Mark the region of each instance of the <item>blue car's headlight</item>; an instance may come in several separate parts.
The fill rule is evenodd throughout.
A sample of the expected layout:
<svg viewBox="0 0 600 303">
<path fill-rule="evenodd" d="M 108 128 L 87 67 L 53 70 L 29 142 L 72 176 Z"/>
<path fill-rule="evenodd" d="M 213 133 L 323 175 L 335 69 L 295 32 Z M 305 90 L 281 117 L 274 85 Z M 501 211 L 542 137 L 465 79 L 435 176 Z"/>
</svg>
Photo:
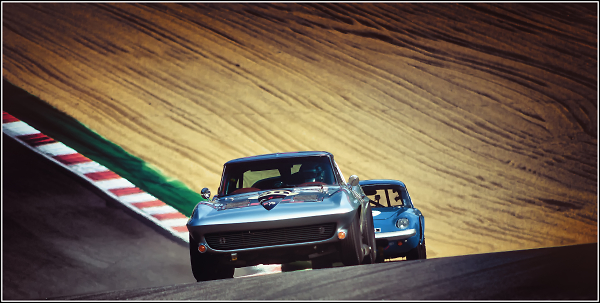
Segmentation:
<svg viewBox="0 0 600 303">
<path fill-rule="evenodd" d="M 409 220 L 406 218 L 401 218 L 397 220 L 396 225 L 399 229 L 404 229 L 408 228 L 409 224 Z"/>
</svg>

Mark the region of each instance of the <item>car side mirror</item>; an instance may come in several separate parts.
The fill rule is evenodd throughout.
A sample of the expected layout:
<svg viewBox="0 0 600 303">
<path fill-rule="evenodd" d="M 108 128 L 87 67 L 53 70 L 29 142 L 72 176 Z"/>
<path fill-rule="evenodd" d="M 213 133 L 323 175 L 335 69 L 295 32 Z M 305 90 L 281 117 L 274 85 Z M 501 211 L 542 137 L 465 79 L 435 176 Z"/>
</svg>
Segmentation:
<svg viewBox="0 0 600 303">
<path fill-rule="evenodd" d="M 359 177 L 355 175 L 351 175 L 349 178 L 348 183 L 350 186 L 354 187 L 358 185 L 359 183 Z"/>
<path fill-rule="evenodd" d="M 201 196 L 204 198 L 208 200 L 210 197 L 211 193 L 209 189 L 207 188 L 203 188 L 201 191 Z"/>
</svg>

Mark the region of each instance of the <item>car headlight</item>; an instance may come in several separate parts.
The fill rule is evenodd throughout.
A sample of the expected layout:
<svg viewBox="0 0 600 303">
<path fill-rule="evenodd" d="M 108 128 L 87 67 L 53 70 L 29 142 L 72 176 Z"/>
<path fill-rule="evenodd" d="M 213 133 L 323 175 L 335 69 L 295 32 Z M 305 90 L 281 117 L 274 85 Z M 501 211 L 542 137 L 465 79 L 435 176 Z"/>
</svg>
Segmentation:
<svg viewBox="0 0 600 303">
<path fill-rule="evenodd" d="M 408 228 L 409 224 L 409 220 L 406 218 L 401 218 L 397 220 L 396 225 L 399 229 L 404 229 Z"/>
</svg>

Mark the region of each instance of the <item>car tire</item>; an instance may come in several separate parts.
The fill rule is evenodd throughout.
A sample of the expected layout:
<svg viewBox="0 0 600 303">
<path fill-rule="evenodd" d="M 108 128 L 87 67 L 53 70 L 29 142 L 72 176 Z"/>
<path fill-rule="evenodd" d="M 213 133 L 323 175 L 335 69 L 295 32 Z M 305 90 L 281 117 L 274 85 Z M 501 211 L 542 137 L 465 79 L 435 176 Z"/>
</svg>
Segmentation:
<svg viewBox="0 0 600 303">
<path fill-rule="evenodd" d="M 425 240 L 424 238 L 423 241 L 422 246 L 420 259 L 427 259 L 426 247 Z"/>
<path fill-rule="evenodd" d="M 361 237 L 360 232 L 360 223 L 357 215 L 350 225 L 346 239 L 342 240 L 341 246 L 342 258 L 342 263 L 346 266 L 360 265 L 363 258 L 362 249 Z"/>
<path fill-rule="evenodd" d="M 418 244 L 416 247 L 407 252 L 406 256 L 406 260 L 418 260 L 420 255 L 421 245 L 422 244 Z"/>
<path fill-rule="evenodd" d="M 350 225 L 347 236 L 344 240 L 341 241 L 341 255 L 342 263 L 346 266 L 360 265 L 363 258 L 362 249 L 361 236 L 360 232 L 359 219 L 357 215 L 356 217 Z"/>
<path fill-rule="evenodd" d="M 367 227 L 365 231 L 365 235 L 362 237 L 366 240 L 366 244 L 371 248 L 369 253 L 364 257 L 363 264 L 372 264 L 376 262 L 377 254 L 377 249 L 375 241 L 375 237 L 372 212 L 370 205 L 368 205 L 366 213 L 367 223 Z"/>
<path fill-rule="evenodd" d="M 192 273 L 197 282 L 229 278 L 233 278 L 235 268 L 233 267 L 219 265 L 218 260 L 216 260 L 214 256 L 207 254 L 203 254 L 198 251 L 198 243 L 193 240 L 190 235 L 189 242 L 190 258 Z"/>
<path fill-rule="evenodd" d="M 411 260 L 426 259 L 426 252 L 425 239 L 423 239 L 423 241 L 419 243 L 416 247 L 409 251 L 406 256 L 406 260 Z"/>
</svg>

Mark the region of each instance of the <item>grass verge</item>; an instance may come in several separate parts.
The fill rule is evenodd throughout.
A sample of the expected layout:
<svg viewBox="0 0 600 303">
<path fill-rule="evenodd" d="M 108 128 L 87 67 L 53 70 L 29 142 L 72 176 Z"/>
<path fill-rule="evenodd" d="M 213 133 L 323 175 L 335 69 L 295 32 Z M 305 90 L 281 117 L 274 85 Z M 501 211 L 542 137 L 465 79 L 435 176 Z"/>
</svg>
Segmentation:
<svg viewBox="0 0 600 303">
<path fill-rule="evenodd" d="M 195 205 L 200 201 L 206 201 L 200 194 L 192 190 L 180 181 L 162 174 L 158 169 L 129 153 L 119 146 L 111 142 L 78 121 L 18 87 L 3 78 L 3 88 L 2 92 L 3 110 L 28 124 L 50 137 L 65 144 L 87 157 L 103 165 L 140 188 L 175 208 L 186 216 L 190 216 Z"/>
</svg>

